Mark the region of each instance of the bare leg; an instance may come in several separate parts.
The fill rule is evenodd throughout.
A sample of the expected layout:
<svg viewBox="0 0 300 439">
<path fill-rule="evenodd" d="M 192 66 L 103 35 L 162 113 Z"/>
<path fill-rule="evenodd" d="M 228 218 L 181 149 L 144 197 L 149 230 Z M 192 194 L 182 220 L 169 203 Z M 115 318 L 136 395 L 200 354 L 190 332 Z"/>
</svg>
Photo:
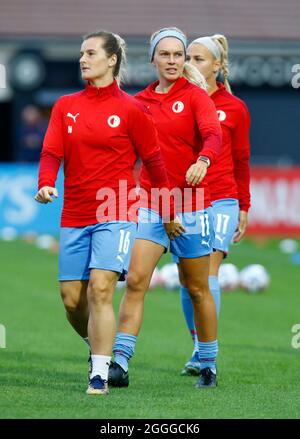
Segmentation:
<svg viewBox="0 0 300 439">
<path fill-rule="evenodd" d="M 76 332 L 82 337 L 87 338 L 87 329 L 89 313 L 88 309 L 87 296 L 87 291 L 88 281 L 60 281 L 60 290 L 62 299 L 65 307 L 66 313 L 67 318 L 70 323 Z"/>
<path fill-rule="evenodd" d="M 87 294 L 89 308 L 88 335 L 91 346 L 92 354 L 97 355 L 111 356 L 116 329 L 116 324 L 113 306 L 113 296 L 118 278 L 118 273 L 106 270 L 91 269 L 91 271 Z"/>
<path fill-rule="evenodd" d="M 210 256 L 204 256 L 200 258 L 180 258 L 180 267 L 193 304 L 195 324 L 199 341 L 208 342 L 215 341 L 217 337 L 217 320 L 215 304 L 208 285 L 209 264 L 210 260 Z"/>
<path fill-rule="evenodd" d="M 111 358 L 116 329 L 116 322 L 113 307 L 113 295 L 119 275 L 118 273 L 108 270 L 92 269 L 90 273 L 90 278 L 87 291 L 87 296 L 89 308 L 88 335 L 91 348 L 91 358 L 92 368 L 89 377 L 89 385 L 87 390 L 87 394 L 94 395 L 104 395 L 108 393 L 108 370 Z"/>
<path fill-rule="evenodd" d="M 128 276 L 126 291 L 124 295 L 120 306 L 119 323 L 118 331 L 137 336 L 140 330 L 142 324 L 144 309 L 144 301 L 145 295 L 148 289 L 153 272 L 158 262 L 164 251 L 164 247 L 151 241 L 139 239 L 136 239 L 134 245 L 132 253 Z"/>
<path fill-rule="evenodd" d="M 144 299 L 154 270 L 165 248 L 151 241 L 146 240 L 136 239 L 133 248 L 129 270 L 126 291 L 120 304 L 119 323 L 118 331 L 113 349 L 114 355 L 114 361 L 109 373 L 109 381 L 110 385 L 118 387 L 126 387 L 129 385 L 128 368 L 128 361 L 133 356 L 136 342 L 136 337 L 139 333 L 142 324 L 144 309 Z"/>
<path fill-rule="evenodd" d="M 219 269 L 224 257 L 224 253 L 221 251 L 214 251 L 210 256 L 209 277 L 210 276 L 218 276 Z"/>
<path fill-rule="evenodd" d="M 183 304 L 182 303 L 183 310 L 186 320 L 189 331 L 193 334 L 194 326 L 194 314 L 193 310 L 192 303 L 190 296 L 184 290 L 181 291 Z M 209 283 L 210 289 L 214 285 L 211 281 L 218 277 L 219 268 L 223 260 L 223 252 L 219 251 L 215 251 L 210 255 L 209 276 Z M 182 271 L 180 264 L 177 264 L 179 275 L 180 283 L 182 287 L 186 289 L 186 280 Z M 217 312 L 220 307 L 220 291 L 217 292 L 211 289 L 211 292 L 214 298 L 216 304 Z"/>
</svg>

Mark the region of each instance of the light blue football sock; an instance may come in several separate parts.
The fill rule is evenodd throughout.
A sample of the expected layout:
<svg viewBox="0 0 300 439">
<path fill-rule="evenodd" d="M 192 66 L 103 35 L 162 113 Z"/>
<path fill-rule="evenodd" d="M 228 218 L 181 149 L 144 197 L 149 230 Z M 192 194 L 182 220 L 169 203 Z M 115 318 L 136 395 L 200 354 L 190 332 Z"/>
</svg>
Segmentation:
<svg viewBox="0 0 300 439">
<path fill-rule="evenodd" d="M 199 349 L 200 368 L 201 370 L 208 367 L 212 370 L 212 372 L 216 373 L 216 360 L 218 352 L 218 341 L 216 340 L 212 342 L 202 342 L 200 341 L 198 345 Z"/>
<path fill-rule="evenodd" d="M 124 333 L 119 331 L 116 336 L 115 342 L 113 348 L 114 357 L 114 361 L 121 366 L 126 373 L 128 370 L 128 362 L 134 353 L 136 341 L 137 337 L 130 334 Z"/>
<path fill-rule="evenodd" d="M 221 302 L 221 292 L 220 287 L 217 276 L 209 276 L 209 287 L 211 292 L 214 299 L 215 305 L 216 307 L 217 317 L 219 317 Z"/>
<path fill-rule="evenodd" d="M 194 319 L 194 314 L 193 305 L 187 288 L 186 288 L 182 286 L 180 288 L 180 295 L 182 308 L 186 323 L 192 337 L 194 345 L 194 350 L 198 350 L 198 340 L 197 333 L 195 328 Z"/>
</svg>

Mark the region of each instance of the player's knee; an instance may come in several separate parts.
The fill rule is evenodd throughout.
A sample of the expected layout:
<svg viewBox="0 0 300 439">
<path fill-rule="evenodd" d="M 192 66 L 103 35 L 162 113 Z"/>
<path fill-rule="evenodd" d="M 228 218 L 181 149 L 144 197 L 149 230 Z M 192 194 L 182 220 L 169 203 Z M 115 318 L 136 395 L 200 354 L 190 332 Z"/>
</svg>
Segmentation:
<svg viewBox="0 0 300 439">
<path fill-rule="evenodd" d="M 90 280 L 89 286 L 88 289 L 88 300 L 90 304 L 99 305 L 104 304 L 108 304 L 112 303 L 113 292 L 112 289 L 111 283 L 104 280 L 100 282 Z"/>
<path fill-rule="evenodd" d="M 148 286 L 148 277 L 141 273 L 137 271 L 135 272 L 129 272 L 127 279 L 127 292 L 131 293 L 132 294 L 143 294 L 147 288 Z"/>
<path fill-rule="evenodd" d="M 209 294 L 210 294 L 209 290 L 208 285 L 204 284 L 198 284 L 188 283 L 187 286 L 190 296 L 193 302 L 199 303 L 203 301 L 207 296 Z"/>
<path fill-rule="evenodd" d="M 61 287 L 60 291 L 62 300 L 65 308 L 68 313 L 72 314 L 78 311 L 80 307 L 80 303 L 77 292 L 71 288 L 69 287 Z"/>
</svg>

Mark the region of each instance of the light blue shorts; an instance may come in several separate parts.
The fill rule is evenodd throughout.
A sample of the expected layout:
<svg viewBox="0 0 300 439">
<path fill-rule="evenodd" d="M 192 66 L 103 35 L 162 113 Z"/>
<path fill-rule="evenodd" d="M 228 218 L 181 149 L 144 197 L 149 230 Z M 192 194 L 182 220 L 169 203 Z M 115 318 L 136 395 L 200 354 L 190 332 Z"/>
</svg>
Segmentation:
<svg viewBox="0 0 300 439">
<path fill-rule="evenodd" d="M 137 228 L 136 239 L 142 239 L 151 241 L 158 244 L 162 246 L 167 250 L 169 246 L 170 241 L 166 232 L 163 225 L 162 219 L 158 212 L 154 210 L 145 208 L 139 208 L 138 215 L 138 223 Z"/>
<path fill-rule="evenodd" d="M 222 199 L 212 202 L 212 207 L 214 219 L 215 237 L 213 248 L 216 250 L 222 251 L 227 254 L 235 232 L 237 228 L 239 219 L 239 203 L 237 199 L 229 198 L 227 199 Z"/>
<path fill-rule="evenodd" d="M 94 268 L 112 271 L 120 273 L 120 280 L 124 280 L 124 276 L 128 271 L 132 249 L 136 233 L 136 223 L 124 221 L 112 221 L 84 227 L 62 227 L 60 231 L 59 258 L 59 281 L 78 280 L 88 280 L 90 275 L 90 269 Z"/>
<path fill-rule="evenodd" d="M 210 254 L 213 248 L 214 237 L 213 216 L 211 207 L 202 211 L 179 213 L 178 216 L 185 228 L 186 232 L 172 241 L 170 241 L 165 231 L 161 217 L 157 212 L 150 209 L 142 208 L 139 209 L 138 224 L 136 239 L 143 239 L 151 241 L 161 245 L 167 249 L 170 244 L 170 252 L 179 257 L 194 258 Z"/>
</svg>

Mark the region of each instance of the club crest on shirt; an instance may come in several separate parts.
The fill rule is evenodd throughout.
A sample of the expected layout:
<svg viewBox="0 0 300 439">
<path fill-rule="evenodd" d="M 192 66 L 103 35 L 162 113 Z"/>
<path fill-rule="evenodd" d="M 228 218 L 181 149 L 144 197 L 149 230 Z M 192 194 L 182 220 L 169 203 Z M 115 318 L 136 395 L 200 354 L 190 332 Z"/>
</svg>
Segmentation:
<svg viewBox="0 0 300 439">
<path fill-rule="evenodd" d="M 172 108 L 173 112 L 178 113 L 182 112 L 184 108 L 184 106 L 183 102 L 179 101 L 177 101 L 173 104 Z"/>
<path fill-rule="evenodd" d="M 222 110 L 217 110 L 218 117 L 220 122 L 224 121 L 226 118 L 226 113 Z"/>
<path fill-rule="evenodd" d="M 119 126 L 120 124 L 120 120 L 119 116 L 115 115 L 111 115 L 108 119 L 107 121 L 108 125 L 112 128 L 115 128 Z"/>
</svg>

